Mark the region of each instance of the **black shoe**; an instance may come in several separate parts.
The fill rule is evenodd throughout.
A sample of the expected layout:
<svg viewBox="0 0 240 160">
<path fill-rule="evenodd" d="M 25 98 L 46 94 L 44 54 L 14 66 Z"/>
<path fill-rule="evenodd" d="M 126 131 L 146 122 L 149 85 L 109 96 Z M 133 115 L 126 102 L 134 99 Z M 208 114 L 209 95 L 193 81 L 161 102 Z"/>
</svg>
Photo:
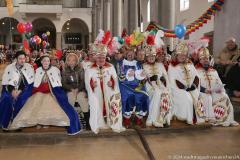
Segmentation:
<svg viewBox="0 0 240 160">
<path fill-rule="evenodd" d="M 90 112 L 89 111 L 87 112 L 83 112 L 84 116 L 84 119 L 86 123 L 86 130 L 91 130 L 90 123 L 89 125 Z"/>
</svg>

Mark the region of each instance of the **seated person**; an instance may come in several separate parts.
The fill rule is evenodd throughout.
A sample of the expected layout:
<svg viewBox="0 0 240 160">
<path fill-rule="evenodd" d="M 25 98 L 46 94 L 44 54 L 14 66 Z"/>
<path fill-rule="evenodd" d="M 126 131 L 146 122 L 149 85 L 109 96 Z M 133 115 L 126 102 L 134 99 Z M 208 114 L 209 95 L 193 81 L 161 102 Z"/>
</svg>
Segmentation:
<svg viewBox="0 0 240 160">
<path fill-rule="evenodd" d="M 193 64 L 188 58 L 188 47 L 186 43 L 183 42 L 179 44 L 178 45 L 176 49 L 176 59 L 169 64 L 168 75 L 170 84 L 173 103 L 173 113 L 176 117 L 178 120 L 185 121 L 189 124 L 204 123 L 205 121 L 203 118 L 204 115 L 201 108 L 201 105 L 199 105 L 200 83 L 198 75 L 196 70 Z"/>
<path fill-rule="evenodd" d="M 124 122 L 125 127 L 129 128 L 131 120 L 130 122 L 131 117 L 135 110 L 136 118 L 136 125 L 143 127 L 143 117 L 147 115 L 148 109 L 148 94 L 146 93 L 145 82 L 146 75 L 144 73 L 141 65 L 139 65 L 138 61 L 135 60 L 135 52 L 134 48 L 129 47 L 127 50 L 126 56 L 122 63 L 120 67 L 119 66 L 120 70 L 119 85 L 121 93 L 123 110 Z"/>
<path fill-rule="evenodd" d="M 126 130 L 122 125 L 122 114 L 121 97 L 118 84 L 118 78 L 115 70 L 113 65 L 107 62 L 106 61 L 107 50 L 107 46 L 100 43 L 91 45 L 94 49 L 95 55 L 95 61 L 90 67 L 86 69 L 85 75 L 85 79 L 86 87 L 88 93 L 90 110 L 90 118 L 89 122 L 90 122 L 91 129 L 95 134 L 99 133 L 100 129 L 104 129 L 111 128 L 115 132 L 120 132 Z"/>
<path fill-rule="evenodd" d="M 171 117 L 170 113 L 171 101 L 169 91 L 169 85 L 167 73 L 165 69 L 164 65 L 165 64 L 156 62 L 156 50 L 155 46 L 153 46 L 149 45 L 145 47 L 146 58 L 146 62 L 143 66 L 143 68 L 147 76 L 146 89 L 147 92 L 149 96 L 150 101 L 149 104 L 149 112 L 148 117 L 146 123 L 147 126 L 161 127 L 165 124 L 166 124 L 170 125 L 170 121 Z"/>
<path fill-rule="evenodd" d="M 226 82 L 227 86 L 225 87 L 229 90 L 228 91 L 229 96 L 232 96 L 240 98 L 240 75 L 239 77 L 240 73 L 240 59 L 239 57 L 238 63 L 233 66 L 229 71 L 226 78 Z"/>
<path fill-rule="evenodd" d="M 62 73 L 62 82 L 64 90 L 67 92 L 68 99 L 69 103 L 73 106 L 77 106 L 75 108 L 79 115 L 83 112 L 84 116 L 84 119 L 86 124 L 86 128 L 89 129 L 90 129 L 89 122 L 89 109 L 87 95 L 85 88 L 84 73 L 83 68 L 80 68 L 79 64 L 78 63 L 78 57 L 76 54 L 72 53 L 68 53 L 68 54 L 66 57 L 66 63 L 64 71 Z"/>
<path fill-rule="evenodd" d="M 237 60 L 240 56 L 240 54 L 237 43 L 235 38 L 231 37 L 226 42 L 226 47 L 216 56 L 215 61 L 215 67 L 218 72 L 221 79 L 225 82 L 225 79 L 228 72 L 233 65 L 237 63 Z"/>
<path fill-rule="evenodd" d="M 51 126 L 68 126 L 68 134 L 73 135 L 78 134 L 81 128 L 79 121 L 78 116 L 73 107 L 69 103 L 66 95 L 62 88 L 60 72 L 58 68 L 50 65 L 50 59 L 48 55 L 41 56 L 41 61 L 42 67 L 37 68 L 34 81 L 34 85 L 33 94 L 28 100 L 13 121 L 9 129 L 16 129 L 26 127 L 30 127 L 38 125 Z"/>
<path fill-rule="evenodd" d="M 204 110 L 205 117 L 207 121 L 214 125 L 228 126 L 232 125 L 237 127 L 238 123 L 234 121 L 234 114 L 233 107 L 229 98 L 225 91 L 224 86 L 221 81 L 218 75 L 217 71 L 210 66 L 210 56 L 209 52 L 207 48 L 201 48 L 199 52 L 199 58 L 200 62 L 196 65 L 196 69 L 197 69 L 201 84 L 201 91 L 200 95 L 202 102 Z"/>
<path fill-rule="evenodd" d="M 16 54 L 16 62 L 13 63 L 7 66 L 4 72 L 2 79 L 2 91 L 0 101 L 0 127 L 4 129 L 8 129 L 10 122 L 11 124 L 11 119 L 15 117 L 19 111 L 23 106 L 29 97 L 31 96 L 32 92 L 34 77 L 34 71 L 33 67 L 29 64 L 25 63 L 26 57 L 25 53 L 22 51 L 18 51 Z"/>
</svg>

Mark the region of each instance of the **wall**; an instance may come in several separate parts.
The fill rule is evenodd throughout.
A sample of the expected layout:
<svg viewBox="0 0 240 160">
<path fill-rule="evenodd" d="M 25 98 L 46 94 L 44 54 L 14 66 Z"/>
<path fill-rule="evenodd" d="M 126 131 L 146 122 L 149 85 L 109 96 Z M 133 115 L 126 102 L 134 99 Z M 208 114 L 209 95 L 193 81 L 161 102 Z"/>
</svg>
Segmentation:
<svg viewBox="0 0 240 160">
<path fill-rule="evenodd" d="M 230 37 L 235 37 L 239 45 L 240 37 L 240 10 L 239 8 L 240 4 L 240 0 L 225 0 L 225 3 L 221 12 L 219 12 L 216 16 L 215 21 L 214 32 L 215 30 L 214 43 L 214 53 L 217 54 L 218 54 L 225 44 L 226 39 Z"/>
<path fill-rule="evenodd" d="M 188 10 L 180 12 L 180 0 L 175 0 L 176 2 L 176 24 L 182 23 L 186 25 L 190 24 L 191 23 L 202 15 L 212 4 L 212 1 L 211 3 L 206 0 L 190 0 L 190 7 Z M 197 30 L 193 33 L 190 34 L 189 39 L 191 40 L 195 40 L 201 38 L 204 34 L 210 32 L 214 30 L 214 18 L 212 18 L 206 25 L 205 23 L 203 28 L 202 26 L 199 30 Z"/>
</svg>

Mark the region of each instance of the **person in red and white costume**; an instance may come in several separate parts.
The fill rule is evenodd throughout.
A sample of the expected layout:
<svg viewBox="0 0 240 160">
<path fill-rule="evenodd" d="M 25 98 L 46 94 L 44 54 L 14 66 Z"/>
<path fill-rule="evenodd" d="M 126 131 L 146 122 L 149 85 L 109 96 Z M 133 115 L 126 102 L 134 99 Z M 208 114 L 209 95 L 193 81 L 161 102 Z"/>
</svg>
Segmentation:
<svg viewBox="0 0 240 160">
<path fill-rule="evenodd" d="M 202 100 L 205 111 L 205 113 L 206 121 L 214 125 L 229 126 L 238 126 L 239 124 L 235 121 L 234 120 L 234 114 L 233 107 L 229 98 L 225 91 L 224 86 L 217 72 L 210 64 L 210 54 L 208 49 L 206 48 L 201 48 L 198 53 L 199 61 L 199 63 L 195 66 L 198 72 L 199 78 L 200 76 L 201 91 L 200 96 Z"/>
<path fill-rule="evenodd" d="M 121 95 L 119 89 L 118 82 L 118 78 L 114 66 L 106 61 L 107 50 L 107 46 L 104 44 L 98 43 L 100 44 L 94 44 L 91 46 L 95 53 L 96 53 L 95 58 L 95 62 L 90 67 L 86 69 L 85 74 L 85 79 L 86 89 L 88 93 L 90 109 L 90 118 L 89 122 L 92 130 L 95 134 L 99 133 L 100 129 L 104 129 L 111 128 L 113 131 L 118 132 L 124 131 L 126 129 L 122 125 L 122 116 Z"/>
</svg>

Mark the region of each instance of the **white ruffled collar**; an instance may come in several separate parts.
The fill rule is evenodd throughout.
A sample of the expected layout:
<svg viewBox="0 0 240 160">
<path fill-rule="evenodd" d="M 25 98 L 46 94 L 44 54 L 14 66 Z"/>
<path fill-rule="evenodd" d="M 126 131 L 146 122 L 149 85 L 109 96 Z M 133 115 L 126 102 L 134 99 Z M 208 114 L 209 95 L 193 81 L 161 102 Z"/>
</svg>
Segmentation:
<svg viewBox="0 0 240 160">
<path fill-rule="evenodd" d="M 125 59 L 123 61 L 123 65 L 132 66 L 136 66 L 137 62 L 136 60 L 130 61 L 129 61 Z"/>
</svg>

